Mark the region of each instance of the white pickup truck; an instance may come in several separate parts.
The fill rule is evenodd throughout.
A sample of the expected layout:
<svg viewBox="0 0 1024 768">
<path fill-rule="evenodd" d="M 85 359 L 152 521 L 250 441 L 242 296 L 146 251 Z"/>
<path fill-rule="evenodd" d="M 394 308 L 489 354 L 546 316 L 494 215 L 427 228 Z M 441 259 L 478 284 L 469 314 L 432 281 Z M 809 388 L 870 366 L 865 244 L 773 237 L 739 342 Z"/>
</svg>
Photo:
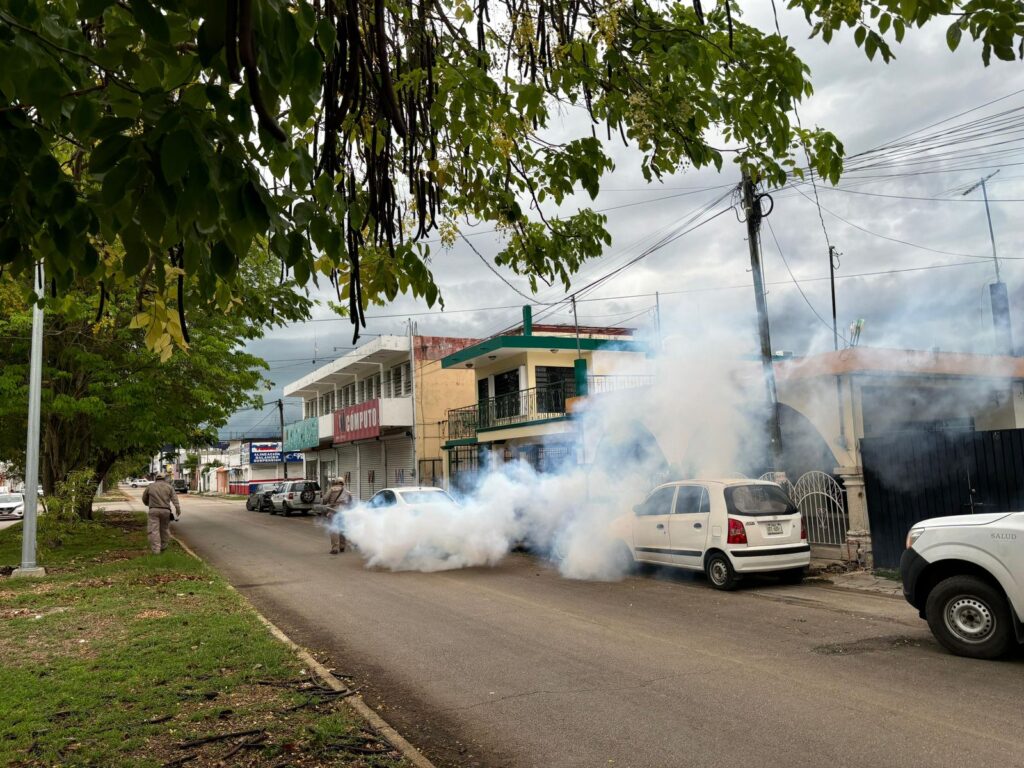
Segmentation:
<svg viewBox="0 0 1024 768">
<path fill-rule="evenodd" d="M 928 623 L 936 639 L 954 654 L 976 658 L 993 659 L 1004 655 L 1024 640 L 1024 512 L 939 517 L 919 522 L 910 529 L 900 567 L 905 597 Z"/>
</svg>

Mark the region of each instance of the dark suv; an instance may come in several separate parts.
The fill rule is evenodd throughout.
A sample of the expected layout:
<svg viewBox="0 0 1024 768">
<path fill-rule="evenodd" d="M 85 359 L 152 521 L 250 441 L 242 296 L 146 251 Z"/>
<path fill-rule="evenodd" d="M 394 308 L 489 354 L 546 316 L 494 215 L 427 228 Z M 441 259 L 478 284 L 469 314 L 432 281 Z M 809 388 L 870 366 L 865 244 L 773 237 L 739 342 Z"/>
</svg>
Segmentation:
<svg viewBox="0 0 1024 768">
<path fill-rule="evenodd" d="M 317 505 L 321 503 L 321 493 L 319 483 L 315 481 L 305 480 L 283 482 L 271 496 L 270 514 L 282 513 L 286 516 L 290 516 L 294 512 L 301 512 L 306 515 Z"/>
<path fill-rule="evenodd" d="M 246 502 L 246 510 L 251 511 L 268 512 L 272 510 L 271 496 L 279 488 L 279 483 L 250 484 L 250 490 L 248 498 Z"/>
<path fill-rule="evenodd" d="M 189 493 L 189 486 L 187 480 L 183 479 L 174 479 L 172 482 L 172 487 L 176 493 L 185 494 Z"/>
</svg>

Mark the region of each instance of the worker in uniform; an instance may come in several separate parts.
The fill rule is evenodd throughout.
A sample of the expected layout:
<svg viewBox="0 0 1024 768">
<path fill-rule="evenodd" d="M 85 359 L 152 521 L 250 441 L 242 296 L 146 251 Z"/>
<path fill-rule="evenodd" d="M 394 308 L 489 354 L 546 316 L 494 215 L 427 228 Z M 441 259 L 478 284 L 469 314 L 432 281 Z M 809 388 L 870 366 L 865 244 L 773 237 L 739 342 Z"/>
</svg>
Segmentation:
<svg viewBox="0 0 1024 768">
<path fill-rule="evenodd" d="M 155 554 L 159 554 L 166 550 L 170 540 L 169 531 L 169 524 L 172 518 L 172 505 L 176 512 L 173 519 L 177 520 L 181 513 L 180 503 L 174 490 L 164 474 L 157 474 L 154 482 L 146 487 L 142 496 L 142 501 L 148 508 L 148 536 L 151 552 Z"/>
</svg>

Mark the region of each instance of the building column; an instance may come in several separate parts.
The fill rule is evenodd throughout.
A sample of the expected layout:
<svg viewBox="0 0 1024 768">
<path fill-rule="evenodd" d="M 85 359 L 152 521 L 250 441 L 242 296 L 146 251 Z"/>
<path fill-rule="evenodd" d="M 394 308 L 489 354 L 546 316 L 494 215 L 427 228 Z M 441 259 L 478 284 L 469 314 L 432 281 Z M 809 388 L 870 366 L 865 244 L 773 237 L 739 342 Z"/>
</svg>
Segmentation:
<svg viewBox="0 0 1024 768">
<path fill-rule="evenodd" d="M 841 478 L 846 492 L 847 508 L 849 516 L 849 526 L 846 538 L 846 559 L 869 569 L 873 567 L 873 554 L 869 519 L 863 471 L 861 467 L 844 466 L 835 468 L 835 474 Z"/>
</svg>

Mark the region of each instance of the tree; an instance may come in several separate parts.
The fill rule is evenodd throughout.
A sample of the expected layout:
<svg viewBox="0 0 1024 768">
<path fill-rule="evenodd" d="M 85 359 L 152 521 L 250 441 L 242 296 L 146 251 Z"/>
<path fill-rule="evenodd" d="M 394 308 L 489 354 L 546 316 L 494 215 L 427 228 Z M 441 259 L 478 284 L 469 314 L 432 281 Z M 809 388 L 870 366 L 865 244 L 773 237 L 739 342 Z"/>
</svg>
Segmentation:
<svg viewBox="0 0 1024 768">
<path fill-rule="evenodd" d="M 807 69 L 784 39 L 742 23 L 739 0 L 658 3 L 651 0 L 326 0 L 11 0 L 0 13 L 0 267 L 27 291 L 33 262 L 45 260 L 52 296 L 83 288 L 103 296 L 112 283 L 131 279 L 151 327 L 146 344 L 169 357 L 173 344 L 188 348 L 184 279 L 198 299 L 227 308 L 238 295 L 235 277 L 259 238 L 300 287 L 319 277 L 331 280 L 357 328 L 367 303 L 393 299 L 401 290 L 438 302 L 431 237 L 452 241 L 461 220 L 493 222 L 505 239 L 497 260 L 535 281 L 562 282 L 609 243 L 604 217 L 589 208 L 566 212 L 558 208 L 576 190 L 595 196 L 612 164 L 603 141 L 618 137 L 642 150 L 642 170 L 649 179 L 692 166 L 722 165 L 727 156 L 758 179 L 777 186 L 802 173 L 793 150 L 803 144 L 815 172 L 835 182 L 842 170 L 842 145 L 828 130 L 801 130 L 789 119 L 795 104 L 812 92 Z M 943 17 L 954 20 L 947 37 L 954 48 L 964 31 L 982 42 L 984 59 L 1021 52 L 1024 11 L 1016 0 L 793 0 L 827 42 L 835 30 L 848 25 L 868 55 L 892 55 L 885 35 L 901 40 L 907 29 Z M 553 130 L 566 114 L 581 116 L 567 137 Z"/>
<path fill-rule="evenodd" d="M 266 311 L 265 305 L 294 295 L 294 283 L 278 284 L 276 269 L 259 253 L 247 261 L 238 287 L 240 300 L 225 313 L 214 308 L 194 315 L 189 353 L 161 363 L 160 354 L 146 347 L 147 325 L 138 321 L 135 290 L 111 284 L 99 309 L 86 295 L 75 289 L 46 303 L 41 440 L 41 482 L 47 495 L 75 470 L 91 470 L 94 490 L 118 461 L 153 455 L 166 444 L 194 445 L 199 434 L 215 440 L 217 430 L 237 408 L 260 402 L 249 394 L 262 383 L 263 362 L 242 350 L 245 342 L 260 335 Z M 5 339 L 5 363 L 0 372 L 0 457 L 23 467 L 27 391 L 30 309 L 10 285 L 0 283 L 0 338 Z M 92 496 L 75 499 L 80 516 L 90 516 Z M 295 312 L 278 319 L 305 317 L 307 304 L 290 300 Z"/>
</svg>

